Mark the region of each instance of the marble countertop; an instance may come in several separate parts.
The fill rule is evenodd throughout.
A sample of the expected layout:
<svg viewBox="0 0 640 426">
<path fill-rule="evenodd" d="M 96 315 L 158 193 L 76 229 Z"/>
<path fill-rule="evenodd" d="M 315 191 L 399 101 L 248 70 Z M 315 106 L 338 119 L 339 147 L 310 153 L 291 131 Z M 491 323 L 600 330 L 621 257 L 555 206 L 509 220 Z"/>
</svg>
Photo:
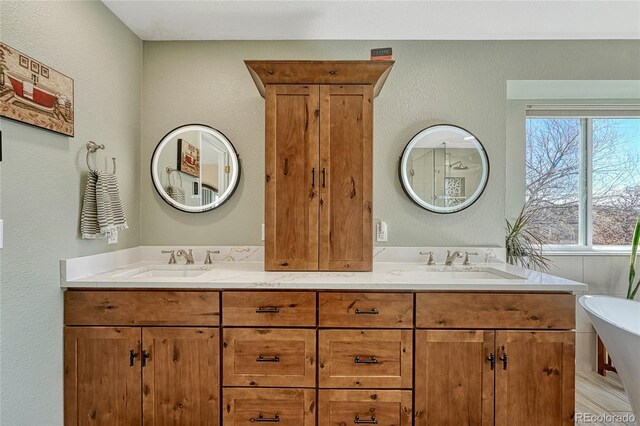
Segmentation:
<svg viewBox="0 0 640 426">
<path fill-rule="evenodd" d="M 132 263 L 121 263 L 118 267 L 98 273 L 79 276 L 63 272 L 61 276 L 61 288 L 87 288 L 110 289 L 130 288 L 213 289 L 308 289 L 331 290 L 391 290 L 512 291 L 542 291 L 583 292 L 588 287 L 584 284 L 547 274 L 524 269 L 500 262 L 479 264 L 468 267 L 460 265 L 451 267 L 439 266 L 428 266 L 423 262 L 374 262 L 373 272 L 265 272 L 262 261 L 249 261 L 235 262 L 215 261 L 210 265 L 169 265 L 155 261 L 141 261 Z M 192 276 L 149 276 L 154 273 L 161 274 L 183 274 Z"/>
</svg>

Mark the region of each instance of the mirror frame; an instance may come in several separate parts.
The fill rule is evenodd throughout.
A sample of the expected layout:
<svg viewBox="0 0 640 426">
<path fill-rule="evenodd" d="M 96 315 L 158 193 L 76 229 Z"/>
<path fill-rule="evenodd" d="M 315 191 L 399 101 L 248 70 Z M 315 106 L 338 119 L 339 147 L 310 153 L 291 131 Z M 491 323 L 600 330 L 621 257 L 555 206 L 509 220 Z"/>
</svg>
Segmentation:
<svg viewBox="0 0 640 426">
<path fill-rule="evenodd" d="M 459 212 L 471 206 L 480 198 L 486 188 L 489 179 L 490 171 L 490 164 L 487 152 L 480 140 L 475 135 L 464 128 L 456 125 L 441 123 L 423 129 L 413 136 L 406 145 L 400 157 L 399 166 L 399 177 L 402 188 L 407 197 L 417 205 L 428 211 L 440 214 L 450 214 Z M 426 202 L 419 197 L 411 187 L 409 183 L 406 171 L 406 167 L 408 155 L 415 146 L 425 134 L 433 132 L 437 127 L 449 127 L 461 130 L 472 136 L 480 155 L 482 165 L 486 172 L 483 176 L 478 187 L 470 197 L 464 202 L 458 205 L 448 208 L 435 206 Z"/>
<path fill-rule="evenodd" d="M 216 209 L 226 203 L 234 194 L 239 184 L 241 173 L 240 160 L 240 156 L 231 142 L 223 133 L 213 127 L 201 124 L 187 124 L 176 127 L 163 136 L 155 148 L 152 155 L 150 165 L 150 169 L 152 184 L 154 188 L 162 200 L 177 210 L 189 213 L 200 213 Z M 216 201 L 205 206 L 186 206 L 177 202 L 173 199 L 162 189 L 162 184 L 157 172 L 158 168 L 159 154 L 166 145 L 176 136 L 182 131 L 198 130 L 210 133 L 216 137 L 223 143 L 230 153 L 231 164 L 232 170 L 238 171 L 231 177 L 226 196 Z"/>
</svg>

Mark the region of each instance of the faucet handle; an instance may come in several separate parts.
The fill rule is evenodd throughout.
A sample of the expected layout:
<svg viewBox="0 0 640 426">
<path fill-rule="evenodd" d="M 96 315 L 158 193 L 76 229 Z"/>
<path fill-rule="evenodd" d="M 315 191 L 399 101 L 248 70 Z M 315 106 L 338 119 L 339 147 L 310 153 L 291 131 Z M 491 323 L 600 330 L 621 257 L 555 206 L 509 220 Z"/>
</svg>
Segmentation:
<svg viewBox="0 0 640 426">
<path fill-rule="evenodd" d="M 495 252 L 492 248 L 488 248 L 485 253 L 485 263 L 491 263 L 492 260 L 496 258 L 497 258 L 497 256 Z"/>
<path fill-rule="evenodd" d="M 213 250 L 207 250 L 206 253 L 206 257 L 204 262 L 205 266 L 207 264 L 212 264 L 211 254 L 220 254 L 220 250 L 216 250 L 212 251 Z"/>
<path fill-rule="evenodd" d="M 476 252 L 466 252 L 465 250 L 465 257 L 463 263 L 464 266 L 470 266 L 471 264 L 469 257 L 471 255 L 478 255 L 478 253 Z"/>
<path fill-rule="evenodd" d="M 177 262 L 175 256 L 175 250 L 162 250 L 161 253 L 164 254 L 171 254 L 170 258 L 169 259 L 168 264 L 176 264 Z"/>
<path fill-rule="evenodd" d="M 420 255 L 428 255 L 427 265 L 430 266 L 436 265 L 433 257 L 433 252 L 431 251 L 428 252 L 420 252 Z"/>
</svg>

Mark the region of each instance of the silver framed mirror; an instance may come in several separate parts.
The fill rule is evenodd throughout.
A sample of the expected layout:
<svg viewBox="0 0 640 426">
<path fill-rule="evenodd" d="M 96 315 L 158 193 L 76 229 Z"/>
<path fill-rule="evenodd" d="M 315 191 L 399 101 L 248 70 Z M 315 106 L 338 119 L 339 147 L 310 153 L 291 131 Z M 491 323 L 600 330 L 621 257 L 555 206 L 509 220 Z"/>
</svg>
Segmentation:
<svg viewBox="0 0 640 426">
<path fill-rule="evenodd" d="M 482 143 L 471 133 L 463 128 L 448 124 L 438 124 L 424 129 L 415 135 L 406 146 L 400 159 L 399 174 L 403 190 L 412 201 L 421 207 L 432 212 L 443 214 L 458 212 L 472 205 L 482 194 L 488 182 L 490 167 L 488 157 Z"/>
<path fill-rule="evenodd" d="M 223 133 L 211 127 L 200 124 L 188 124 L 173 129 L 162 138 L 155 149 L 151 161 L 151 176 L 154 187 L 162 199 L 174 208 L 184 212 L 197 213 L 212 210 L 222 205 L 232 196 L 238 185 L 240 177 L 240 163 L 238 154 L 233 145 Z"/>
</svg>

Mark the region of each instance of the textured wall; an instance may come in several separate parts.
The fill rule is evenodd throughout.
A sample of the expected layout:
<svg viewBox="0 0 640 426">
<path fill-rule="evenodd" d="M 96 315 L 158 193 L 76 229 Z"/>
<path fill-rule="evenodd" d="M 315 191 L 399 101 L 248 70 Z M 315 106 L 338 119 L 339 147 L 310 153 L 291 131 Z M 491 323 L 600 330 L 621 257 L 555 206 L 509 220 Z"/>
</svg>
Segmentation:
<svg viewBox="0 0 640 426">
<path fill-rule="evenodd" d="M 506 141 L 506 81 L 525 79 L 638 79 L 640 52 L 637 41 L 508 41 L 504 42 L 422 41 L 371 42 L 367 41 L 280 41 L 258 42 L 225 41 L 221 42 L 144 42 L 144 57 L 141 170 L 142 243 L 150 244 L 260 244 L 263 214 L 264 136 L 264 101 L 259 95 L 243 63 L 243 59 L 364 59 L 372 47 L 391 45 L 397 62 L 375 104 L 374 149 L 374 216 L 389 223 L 389 246 L 503 245 L 506 180 L 506 145 L 517 141 Z M 407 199 L 401 189 L 397 176 L 398 158 L 409 139 L 422 128 L 439 123 L 457 124 L 473 132 L 486 147 L 491 164 L 491 174 L 487 189 L 475 206 L 454 215 L 439 215 L 422 210 Z M 242 156 L 242 179 L 233 199 L 219 209 L 202 214 L 192 215 L 174 210 L 160 199 L 152 188 L 148 167 L 155 144 L 172 128 L 185 123 L 203 123 L 219 129 L 229 137 Z"/>
<path fill-rule="evenodd" d="M 139 244 L 139 167 L 142 42 L 130 31 L 100 2 L 43 2 L 1 1 L 0 6 L 0 40 L 75 79 L 75 138 L 70 138 L 4 119 L 0 120 L 3 137 L 3 158 L 1 173 L 2 216 L 5 224 L 5 240 L 2 252 L 1 313 L 1 425 L 47 425 L 62 424 L 63 401 L 62 396 L 62 292 L 59 286 L 59 259 L 131 247 Z M 107 145 L 107 156 L 117 156 L 121 193 L 130 228 L 121 232 L 119 245 L 109 245 L 104 241 L 79 240 L 79 217 L 82 190 L 86 172 L 84 144 L 90 139 Z M 100 154 L 98 163 L 104 166 L 105 154 Z"/>
</svg>

